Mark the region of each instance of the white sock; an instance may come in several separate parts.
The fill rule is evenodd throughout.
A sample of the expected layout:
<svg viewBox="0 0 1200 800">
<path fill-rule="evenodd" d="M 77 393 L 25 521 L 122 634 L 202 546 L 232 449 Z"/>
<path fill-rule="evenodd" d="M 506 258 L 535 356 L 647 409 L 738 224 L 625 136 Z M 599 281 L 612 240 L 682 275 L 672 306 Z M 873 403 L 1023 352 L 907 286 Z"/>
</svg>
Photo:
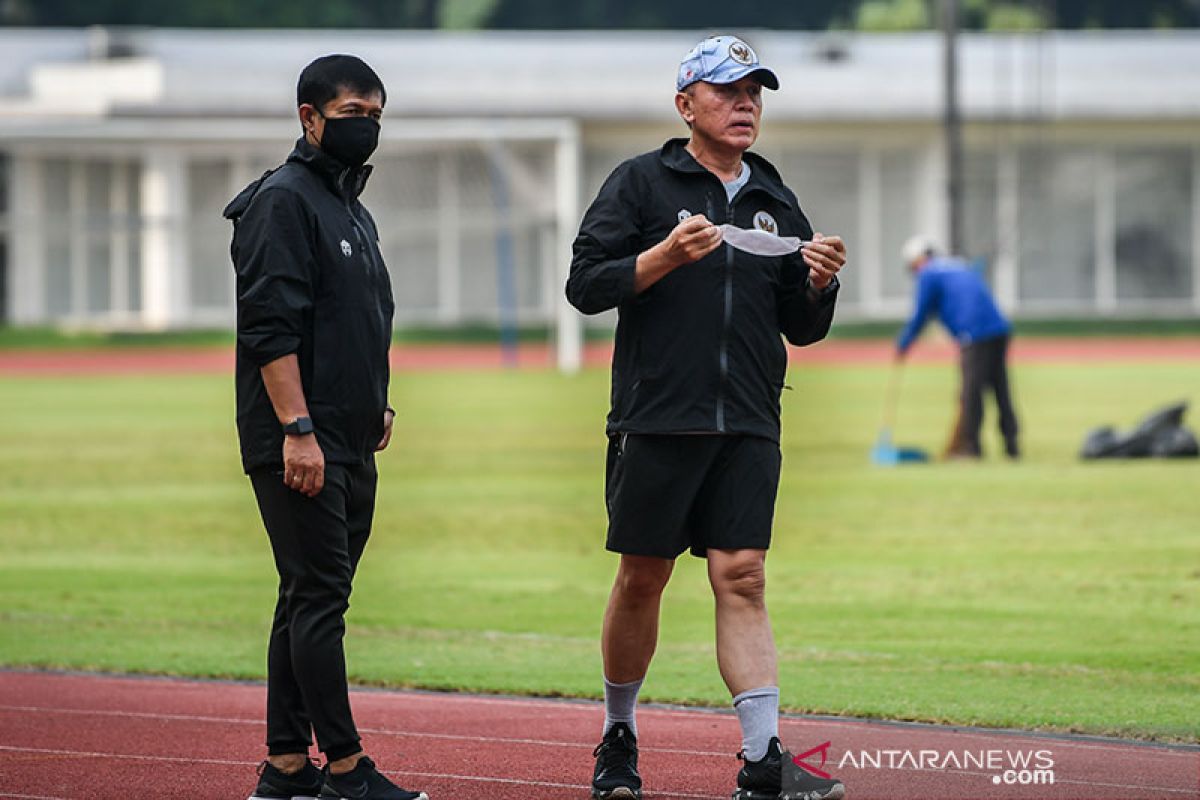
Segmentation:
<svg viewBox="0 0 1200 800">
<path fill-rule="evenodd" d="M 747 761 L 760 761 L 766 755 L 771 738 L 778 736 L 779 720 L 779 688 L 774 686 L 768 686 L 746 691 L 733 698 L 733 704 L 738 716 L 743 735 L 743 750 Z"/>
<path fill-rule="evenodd" d="M 605 693 L 605 711 L 606 715 L 602 735 L 606 734 L 617 723 L 625 723 L 636 738 L 637 730 L 635 715 L 638 694 L 643 683 L 642 679 L 627 683 L 617 684 L 610 682 L 606 677 L 604 681 Z"/>
</svg>

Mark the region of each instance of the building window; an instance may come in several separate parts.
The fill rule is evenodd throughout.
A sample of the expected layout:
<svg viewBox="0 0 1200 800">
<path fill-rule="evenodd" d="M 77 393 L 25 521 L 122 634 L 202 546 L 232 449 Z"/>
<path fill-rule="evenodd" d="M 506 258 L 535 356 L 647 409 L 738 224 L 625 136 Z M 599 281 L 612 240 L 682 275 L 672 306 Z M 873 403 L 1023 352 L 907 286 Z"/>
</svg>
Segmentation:
<svg viewBox="0 0 1200 800">
<path fill-rule="evenodd" d="M 1116 293 L 1118 302 L 1154 299 L 1189 299 L 1195 291 L 1192 282 L 1193 203 L 1198 200 L 1192 197 L 1192 152 L 1185 148 L 1154 150 L 1116 151 L 1115 157 L 1115 224 Z"/>
<path fill-rule="evenodd" d="M 1094 150 L 1031 148 L 1020 151 L 1019 176 L 1019 293 L 1022 307 L 1027 309 L 1088 310 L 1095 308 L 1097 288 L 1096 220 L 1098 156 Z"/>
<path fill-rule="evenodd" d="M 41 162 L 42 228 L 42 252 L 44 263 L 45 311 L 50 320 L 128 322 L 140 306 L 139 211 L 139 172 L 136 163 L 121 160 L 51 158 Z"/>
<path fill-rule="evenodd" d="M 398 324 L 485 322 L 544 322 L 551 319 L 558 295 L 553 150 L 544 144 L 520 142 L 481 143 L 463 142 L 381 154 L 372 160 L 376 169 L 362 199 L 380 225 L 380 245 L 392 279 Z"/>
<path fill-rule="evenodd" d="M 959 255 L 974 263 L 979 264 L 989 282 L 993 281 L 999 246 L 997 234 L 998 222 L 998 198 L 997 159 L 994 153 L 975 152 L 967 155 L 964 161 L 962 215 L 962 251 Z"/>
<path fill-rule="evenodd" d="M 786 181 L 796 194 L 803 211 L 815 229 L 824 233 L 840 235 L 851 246 L 860 240 L 859 221 L 859 208 L 860 204 L 858 176 L 861 154 L 858 150 L 824 151 L 792 149 L 773 159 Z M 839 301 L 842 305 L 859 303 L 862 299 L 862 281 L 855 275 L 848 271 L 842 282 Z"/>
<path fill-rule="evenodd" d="M 242 187 L 235 186 L 232 163 L 227 160 L 195 160 L 188 163 L 188 223 L 186 227 L 189 275 L 188 295 L 192 312 L 207 312 L 216 316 L 231 316 L 235 301 L 234 276 L 229 249 L 233 226 L 221 216 L 223 208 Z"/>
<path fill-rule="evenodd" d="M 882 297 L 907 302 L 912 290 L 909 274 L 903 267 L 900 254 L 905 241 L 915 233 L 923 232 L 919 221 L 928 217 L 923 206 L 926 196 L 920 189 L 921 165 L 918 152 L 910 151 L 888 151 L 882 155 L 880 184 L 881 194 Z"/>
</svg>

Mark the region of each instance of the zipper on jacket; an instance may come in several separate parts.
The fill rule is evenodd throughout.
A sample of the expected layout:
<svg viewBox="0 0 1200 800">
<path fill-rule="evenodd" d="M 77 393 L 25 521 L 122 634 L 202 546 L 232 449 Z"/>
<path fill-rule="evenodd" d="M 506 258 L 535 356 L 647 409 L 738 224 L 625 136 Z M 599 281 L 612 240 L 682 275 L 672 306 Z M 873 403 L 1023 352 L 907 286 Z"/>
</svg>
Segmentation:
<svg viewBox="0 0 1200 800">
<path fill-rule="evenodd" d="M 726 253 L 723 298 L 723 316 L 719 347 L 719 382 L 716 407 L 716 428 L 719 433 L 726 432 L 726 390 L 729 373 L 728 339 L 732 320 L 733 300 L 733 248 L 726 243 L 722 243 Z M 725 222 L 732 224 L 734 202 L 727 198 Z M 713 217 L 711 194 L 708 199 L 710 221 Z"/>
<path fill-rule="evenodd" d="M 339 182 L 343 192 L 343 202 L 356 237 L 360 250 L 364 255 L 365 259 L 372 274 L 372 279 L 377 281 L 379 266 L 375 261 L 372 248 L 368 246 L 368 241 L 364 235 L 364 229 L 353 210 L 353 202 L 350 198 L 345 185 L 345 181 L 349 174 L 349 169 L 340 175 Z"/>
<path fill-rule="evenodd" d="M 352 203 L 345 182 L 349 175 L 350 170 L 346 169 L 339 177 L 339 185 L 343 193 L 342 199 L 357 240 L 360 250 L 364 255 L 368 268 L 372 285 L 378 290 L 382 288 L 382 265 L 376 262 L 373 248 L 369 245 L 369 241 L 364 235 L 364 230 L 353 210 Z"/>
</svg>

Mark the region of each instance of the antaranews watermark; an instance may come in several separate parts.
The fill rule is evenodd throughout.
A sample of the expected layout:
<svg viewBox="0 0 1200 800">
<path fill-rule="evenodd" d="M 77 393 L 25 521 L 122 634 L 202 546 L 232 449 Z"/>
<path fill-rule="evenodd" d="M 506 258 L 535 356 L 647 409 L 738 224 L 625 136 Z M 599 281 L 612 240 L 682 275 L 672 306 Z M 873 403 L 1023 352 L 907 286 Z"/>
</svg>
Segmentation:
<svg viewBox="0 0 1200 800">
<path fill-rule="evenodd" d="M 982 749 L 978 750 L 898 749 L 850 750 L 843 753 L 837 764 L 837 769 L 903 769 L 937 771 L 951 770 L 990 773 L 991 782 L 996 785 L 1052 785 L 1055 781 L 1055 758 L 1050 749 Z M 831 742 L 827 741 L 801 754 L 794 756 L 792 760 L 796 767 L 821 777 L 828 777 L 825 767 Z"/>
</svg>

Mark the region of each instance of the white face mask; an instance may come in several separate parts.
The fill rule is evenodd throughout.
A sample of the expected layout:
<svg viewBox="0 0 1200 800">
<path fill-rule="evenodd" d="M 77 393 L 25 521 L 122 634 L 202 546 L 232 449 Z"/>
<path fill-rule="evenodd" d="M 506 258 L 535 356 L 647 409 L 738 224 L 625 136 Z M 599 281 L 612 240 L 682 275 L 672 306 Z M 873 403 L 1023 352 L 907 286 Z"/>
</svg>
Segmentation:
<svg viewBox="0 0 1200 800">
<path fill-rule="evenodd" d="M 781 256 L 797 252 L 807 243 L 797 237 L 783 237 L 757 229 L 743 229 L 727 224 L 719 225 L 724 241 L 736 248 L 755 255 L 766 256 Z"/>
</svg>

